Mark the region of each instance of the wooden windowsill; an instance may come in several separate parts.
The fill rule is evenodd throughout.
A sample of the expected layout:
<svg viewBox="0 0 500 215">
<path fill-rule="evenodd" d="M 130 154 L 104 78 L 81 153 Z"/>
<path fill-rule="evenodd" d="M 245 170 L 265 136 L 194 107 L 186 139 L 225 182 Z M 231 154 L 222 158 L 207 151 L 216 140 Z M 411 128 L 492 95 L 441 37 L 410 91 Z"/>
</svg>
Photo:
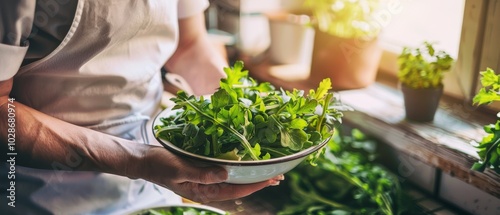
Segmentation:
<svg viewBox="0 0 500 215">
<path fill-rule="evenodd" d="M 468 104 L 461 104 L 452 99 L 442 99 L 440 106 L 433 122 L 427 123 L 418 123 L 407 121 L 405 117 L 402 95 L 396 86 L 383 84 L 385 79 L 381 78 L 376 83 L 362 89 L 340 91 L 339 95 L 343 103 L 352 107 L 355 111 L 345 112 L 344 123 L 361 130 L 379 139 L 391 147 L 440 170 L 441 171 L 472 185 L 500 199 L 500 176 L 493 171 L 487 170 L 483 173 L 470 170 L 471 165 L 479 159 L 475 149 L 471 144 L 472 141 L 480 141 L 484 135 L 483 126 L 495 122 L 494 114 L 473 108 Z M 291 82 L 282 80 L 268 74 L 269 66 L 264 64 L 260 65 L 256 64 L 249 68 L 250 75 L 258 80 L 272 82 L 275 86 L 287 89 L 297 88 L 302 89 L 310 89 L 317 86 L 310 86 L 305 82 Z"/>
<path fill-rule="evenodd" d="M 435 117 L 435 121 L 428 123 L 416 123 L 405 120 L 404 109 L 401 96 L 398 91 L 378 83 L 363 89 L 340 92 L 342 102 L 353 107 L 355 111 L 345 113 L 344 122 L 375 136 L 385 143 L 398 150 L 407 154 L 412 157 L 437 168 L 478 188 L 497 197 L 500 197 L 500 176 L 491 170 L 481 173 L 469 169 L 479 158 L 470 141 L 480 141 L 484 133 L 480 118 L 485 118 L 480 113 L 464 110 L 462 106 L 455 104 L 447 104 L 443 102 Z"/>
</svg>

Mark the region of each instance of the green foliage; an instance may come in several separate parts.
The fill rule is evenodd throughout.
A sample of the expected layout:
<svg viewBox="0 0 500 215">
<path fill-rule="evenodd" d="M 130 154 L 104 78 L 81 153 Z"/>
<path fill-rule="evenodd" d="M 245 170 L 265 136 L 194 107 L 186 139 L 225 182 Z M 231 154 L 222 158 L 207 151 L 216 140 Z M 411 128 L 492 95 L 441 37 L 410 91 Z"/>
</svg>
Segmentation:
<svg viewBox="0 0 500 215">
<path fill-rule="evenodd" d="M 478 154 L 481 160 L 473 165 L 471 169 L 483 172 L 487 168 L 491 169 L 500 174 L 500 157 L 499 159 L 500 151 L 500 120 L 497 119 L 497 123 L 484 126 L 484 129 L 487 134 L 483 138 L 476 146 L 478 150 Z M 478 93 L 473 99 L 473 103 L 478 105 L 485 104 L 489 104 L 495 101 L 500 101 L 500 94 L 499 96 L 500 89 L 500 75 L 496 75 L 494 71 L 490 68 L 487 68 L 486 71 L 481 71 L 481 81 L 482 87 Z M 497 118 L 500 114 L 500 112 L 497 116 Z"/>
<path fill-rule="evenodd" d="M 488 68 L 484 71 L 480 72 L 481 76 L 481 81 L 482 87 L 478 93 L 473 99 L 473 103 L 479 105 L 485 104 L 489 104 L 495 101 L 499 101 L 500 99 L 499 90 L 500 92 L 500 75 L 496 75 L 494 71 L 490 68 Z"/>
<path fill-rule="evenodd" d="M 353 129 L 350 136 L 343 136 L 336 132 L 335 137 L 329 142 L 326 153 L 318 160 L 316 168 L 311 168 L 305 165 L 300 165 L 287 173 L 287 181 L 291 191 L 291 199 L 278 214 L 283 215 L 311 215 L 344 214 L 348 215 L 357 214 L 375 214 L 386 215 L 419 213 L 412 210 L 410 200 L 402 190 L 397 177 L 393 175 L 382 167 L 374 163 L 375 156 L 376 142 L 365 135 L 357 129 Z"/>
<path fill-rule="evenodd" d="M 167 209 L 151 209 L 141 215 L 222 215 L 219 213 L 203 209 L 201 209 L 190 207 L 170 207 Z M 229 215 L 229 211 L 224 214 Z"/>
<path fill-rule="evenodd" d="M 258 83 L 248 76 L 248 71 L 243 70 L 243 62 L 239 61 L 231 68 L 224 68 L 228 78 L 221 79 L 219 88 L 208 100 L 203 97 L 197 98 L 182 91 L 178 92 L 177 97 L 172 99 L 175 103 L 171 117 L 162 118 L 163 125 L 155 127 L 156 136 L 164 139 L 189 152 L 201 155 L 225 159 L 242 160 L 263 160 L 292 154 L 322 142 L 331 137 L 334 130 L 335 125 L 341 123 L 342 114 L 339 108 L 343 107 L 335 98 L 330 91 L 331 83 L 329 79 L 324 79 L 316 90 L 311 90 L 306 97 L 303 91 L 295 90 L 291 92 L 274 90 L 274 86 L 267 83 Z M 315 155 L 310 157 L 308 161 L 314 161 Z"/>
<path fill-rule="evenodd" d="M 319 29 L 324 32 L 343 38 L 363 38 L 367 39 L 374 38 L 380 33 L 382 25 L 374 21 L 374 15 L 376 15 L 377 10 L 380 6 L 382 0 L 306 0 L 306 6 L 311 10 Z"/>
<path fill-rule="evenodd" d="M 421 47 L 414 48 L 404 47 L 402 52 L 398 58 L 398 64 L 399 68 L 398 77 L 402 84 L 415 89 L 436 88 L 442 86 L 442 81 L 444 77 L 444 73 L 449 71 L 454 61 L 452 57 L 444 51 L 436 51 L 431 43 L 425 41 Z"/>
</svg>

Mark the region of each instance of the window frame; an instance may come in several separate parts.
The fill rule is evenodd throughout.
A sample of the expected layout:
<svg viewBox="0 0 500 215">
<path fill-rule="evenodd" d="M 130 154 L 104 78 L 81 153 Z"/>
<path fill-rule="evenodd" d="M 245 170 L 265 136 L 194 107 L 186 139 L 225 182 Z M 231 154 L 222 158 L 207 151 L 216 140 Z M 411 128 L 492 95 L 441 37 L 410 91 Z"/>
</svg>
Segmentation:
<svg viewBox="0 0 500 215">
<path fill-rule="evenodd" d="M 500 41 L 494 39 L 500 37 L 500 25 L 495 25 L 495 20 L 500 20 L 500 1 L 490 0 L 465 0 L 463 17 L 458 56 L 455 64 L 451 71 L 445 78 L 444 82 L 446 95 L 468 103 L 472 104 L 472 99 L 478 91 L 480 87 L 479 76 L 480 78 L 480 71 L 484 71 L 488 66 L 498 73 L 500 72 Z M 396 77 L 398 69 L 397 66 L 397 58 L 399 54 L 395 47 L 381 41 L 380 42 L 383 52 L 379 66 L 379 72 L 389 76 Z M 487 107 L 496 110 L 500 110 L 500 104 L 492 104 Z"/>
</svg>

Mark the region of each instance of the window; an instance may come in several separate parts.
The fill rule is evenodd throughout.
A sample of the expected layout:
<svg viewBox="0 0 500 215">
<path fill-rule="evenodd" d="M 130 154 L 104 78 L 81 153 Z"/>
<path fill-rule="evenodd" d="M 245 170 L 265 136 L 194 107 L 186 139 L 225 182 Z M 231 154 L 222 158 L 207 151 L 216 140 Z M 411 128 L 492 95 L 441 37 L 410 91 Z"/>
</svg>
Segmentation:
<svg viewBox="0 0 500 215">
<path fill-rule="evenodd" d="M 424 41 L 437 42 L 436 48 L 447 51 L 452 57 L 456 58 L 458 54 L 458 50 L 459 46 L 463 12 L 465 0 L 442 0 L 438 1 L 428 0 L 421 0 L 417 1 L 409 0 L 400 0 L 396 5 L 400 5 L 392 10 L 385 10 L 384 15 L 386 22 L 380 38 L 383 46 L 391 51 L 400 52 L 402 46 L 418 46 Z M 382 20 L 382 18 L 377 19 Z"/>
<path fill-rule="evenodd" d="M 464 101 L 464 105 L 471 105 L 471 99 L 477 93 L 479 72 L 489 67 L 500 73 L 500 41 L 495 38 L 500 38 L 500 26 L 496 21 L 500 20 L 500 1 L 494 0 L 441 0 L 437 1 L 429 0 L 385 0 L 381 15 L 376 20 L 383 28 L 380 38 L 380 44 L 384 50 L 379 70 L 395 76 L 398 70 L 396 60 L 403 46 L 416 46 L 425 41 L 436 42 L 437 49 L 446 51 L 457 60 L 452 70 L 445 78 L 445 93 L 450 96 Z M 283 10 L 298 11 L 303 7 L 304 0 L 279 0 Z M 251 32 L 267 33 L 263 30 L 256 31 L 252 26 Z M 255 48 L 260 46 L 253 44 L 249 47 Z M 269 41 L 264 39 L 256 40 L 262 42 Z"/>
<path fill-rule="evenodd" d="M 393 14 L 382 34 L 380 44 L 385 50 L 380 66 L 381 71 L 394 75 L 397 71 L 396 59 L 403 46 L 415 46 L 425 40 L 432 42 L 437 42 L 437 48 L 445 50 L 453 56 L 456 60 L 455 66 L 445 79 L 445 94 L 470 102 L 471 97 L 477 93 L 479 72 L 489 67 L 500 73 L 500 44 L 496 38 L 500 38 L 500 27 L 496 21 L 500 20 L 500 2 L 491 0 L 443 0 L 439 1 L 425 0 L 391 0 L 390 2 L 400 3 L 400 10 Z"/>
</svg>

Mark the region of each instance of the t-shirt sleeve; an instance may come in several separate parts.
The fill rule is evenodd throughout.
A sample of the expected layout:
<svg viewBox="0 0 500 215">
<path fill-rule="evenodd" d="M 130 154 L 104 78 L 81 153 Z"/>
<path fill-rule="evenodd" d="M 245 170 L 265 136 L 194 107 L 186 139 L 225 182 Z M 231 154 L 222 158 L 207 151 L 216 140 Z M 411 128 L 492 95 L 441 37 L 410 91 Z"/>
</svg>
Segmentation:
<svg viewBox="0 0 500 215">
<path fill-rule="evenodd" d="M 192 16 L 201 12 L 202 12 L 208 8 L 209 4 L 208 0 L 179 0 L 178 11 L 178 18 L 180 19 Z"/>
<path fill-rule="evenodd" d="M 0 75 L 0 81 L 9 79 L 17 73 L 27 52 L 29 43 L 27 39 L 30 34 L 33 23 L 36 3 L 38 1 L 28 0 L 1 0 L 0 3 Z"/>
</svg>

